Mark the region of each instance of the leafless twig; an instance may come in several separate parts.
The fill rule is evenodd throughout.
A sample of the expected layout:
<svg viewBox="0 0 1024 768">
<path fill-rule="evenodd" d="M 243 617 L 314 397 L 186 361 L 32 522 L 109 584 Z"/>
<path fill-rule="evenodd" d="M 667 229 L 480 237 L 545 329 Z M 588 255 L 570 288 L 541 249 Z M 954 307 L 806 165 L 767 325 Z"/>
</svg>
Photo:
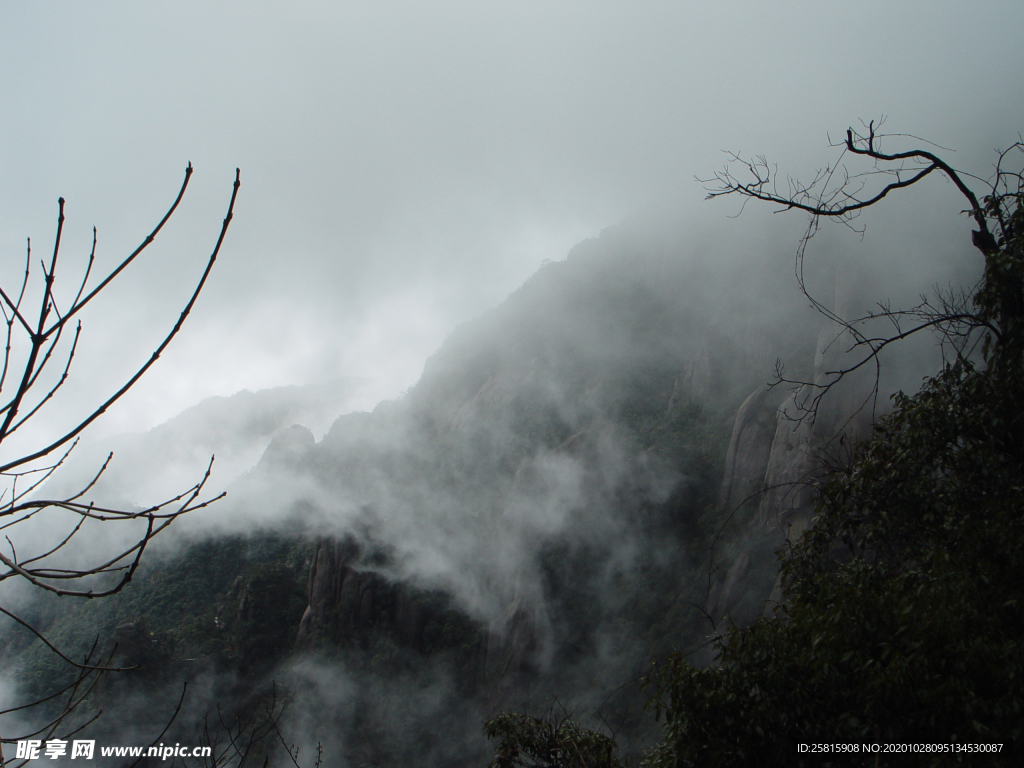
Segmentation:
<svg viewBox="0 0 1024 768">
<path fill-rule="evenodd" d="M 751 199 L 778 204 L 778 212 L 796 209 L 809 214 L 809 222 L 796 253 L 795 272 L 798 285 L 815 310 L 836 326 L 831 345 L 843 345 L 842 354 L 833 355 L 840 362 L 819 372 L 813 381 L 789 378 L 779 363 L 774 384 L 792 386 L 798 419 L 814 421 L 824 397 L 845 377 L 864 368 L 873 369 L 874 382 L 861 407 L 877 407 L 881 352 L 891 345 L 925 330 L 936 331 L 945 349 L 958 356 L 968 355 L 985 337 L 999 344 L 1005 332 L 1006 312 L 995 313 L 977 304 L 974 293 L 940 292 L 936 301 L 926 297 L 914 308 L 895 310 L 886 304 L 857 318 L 846 318 L 811 295 L 804 278 L 805 251 L 824 217 L 834 219 L 859 232 L 864 231 L 855 221 L 862 211 L 880 202 L 892 192 L 915 185 L 937 171 L 949 179 L 969 204 L 965 211 L 978 227 L 972 233 L 972 242 L 990 265 L 996 253 L 1019 234 L 1014 231 L 1014 215 L 1024 189 L 1024 176 L 1020 170 L 1007 170 L 1011 156 L 1019 163 L 1024 144 L 1021 140 L 999 153 L 993 176 L 987 182 L 991 192 L 980 199 L 964 179 L 979 179 L 974 175 L 957 169 L 929 150 L 918 148 L 900 152 L 883 152 L 883 140 L 904 136 L 877 132 L 885 120 L 870 122 L 861 129 L 848 128 L 843 141 L 829 143 L 842 151 L 836 161 L 816 170 L 809 184 L 781 174 L 763 155 L 749 158 L 730 152 L 727 166 L 710 178 L 699 180 L 706 186 L 708 199 L 737 194 L 746 202 Z M 852 158 L 866 158 L 873 162 L 863 170 L 851 171 L 846 162 Z"/>
<path fill-rule="evenodd" d="M 16 578 L 41 591 L 64 597 L 101 598 L 117 593 L 130 583 L 150 542 L 184 514 L 202 509 L 221 497 L 201 498 L 212 468 L 212 457 L 202 478 L 187 490 L 158 504 L 135 510 L 109 508 L 85 499 L 111 463 L 111 455 L 79 491 L 63 498 L 36 498 L 43 485 L 66 460 L 82 432 L 138 382 L 178 334 L 206 284 L 232 219 L 241 180 L 237 168 L 229 204 L 213 249 L 196 284 L 170 331 L 145 361 L 114 392 L 55 436 L 0 460 L 0 532 L 4 532 L 4 547 L 0 548 L 0 583 Z M 65 199 L 59 198 L 55 242 L 48 260 L 41 261 L 38 311 L 29 311 L 27 296 L 34 295 L 31 240 L 27 242 L 24 273 L 16 290 L 9 292 L 0 284 L 0 308 L 5 322 L 3 359 L 0 365 L 0 446 L 46 409 L 68 380 L 82 333 L 81 318 L 85 309 L 148 248 L 178 208 L 194 171 L 189 163 L 179 191 L 166 213 L 138 246 L 90 289 L 89 283 L 96 257 L 97 235 L 93 227 L 91 248 L 80 280 L 74 282 L 67 305 L 59 296 L 57 279 L 65 220 Z M 98 659 L 94 649 L 80 661 L 58 647 L 45 633 L 1 603 L 0 612 L 33 634 L 48 649 L 76 671 L 73 682 L 56 692 L 1 712 L 0 716 L 28 709 L 66 697 L 59 712 L 35 734 L 68 735 L 72 717 L 103 673 L 121 669 L 110 665 L 111 657 Z M 135 541 L 83 565 L 68 563 L 78 537 L 86 526 L 117 523 L 142 526 Z M 41 515 L 47 518 L 48 532 L 59 531 L 64 520 L 57 511 L 72 517 L 72 525 L 36 551 L 22 553 L 12 537 Z M 48 368 L 57 359 L 63 359 L 55 375 Z"/>
</svg>

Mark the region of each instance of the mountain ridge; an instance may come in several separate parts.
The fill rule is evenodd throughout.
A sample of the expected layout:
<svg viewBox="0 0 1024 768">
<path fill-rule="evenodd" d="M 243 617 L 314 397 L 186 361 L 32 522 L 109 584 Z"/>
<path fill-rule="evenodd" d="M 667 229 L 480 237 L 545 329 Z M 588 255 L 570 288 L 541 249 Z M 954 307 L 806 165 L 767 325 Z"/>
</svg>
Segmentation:
<svg viewBox="0 0 1024 768">
<path fill-rule="evenodd" d="M 307 745 L 329 737 L 351 758 L 403 762 L 427 749 L 436 765 L 463 765 L 466 755 L 483 755 L 478 721 L 498 708 L 530 700 L 543 708 L 553 695 L 566 696 L 595 717 L 638 710 L 635 682 L 652 659 L 678 648 L 698 649 L 724 625 L 747 622 L 764 611 L 775 581 L 782 529 L 766 525 L 759 499 L 775 444 L 784 445 L 777 408 L 786 393 L 766 389 L 778 357 L 813 376 L 819 330 L 794 288 L 780 300 L 781 278 L 770 262 L 743 270 L 735 260 L 714 265 L 706 253 L 684 258 L 664 243 L 636 241 L 620 227 L 576 247 L 565 261 L 548 263 L 500 306 L 457 329 L 425 364 L 422 378 L 403 397 L 366 412 L 340 415 L 318 442 L 306 427 L 281 425 L 253 467 L 231 484 L 228 497 L 187 531 L 185 555 L 210 546 L 234 569 L 199 589 L 210 593 L 187 634 L 166 623 L 160 611 L 176 616 L 174 588 L 123 603 L 122 620 L 151 627 L 166 643 L 165 667 L 190 675 L 185 659 L 201 658 L 214 675 L 240 674 L 257 690 L 269 674 L 282 682 L 298 702 L 316 699 L 301 665 L 312 662 L 349 679 L 351 697 L 370 713 L 352 720 L 350 707 L 296 713 L 294 723 Z M 431 679 L 459 718 L 454 746 L 422 734 L 437 725 L 438 709 L 420 715 L 372 699 L 377 689 L 417 691 Z M 252 607 L 259 591 L 289 596 L 273 626 L 263 626 Z M 378 745 L 371 736 L 402 711 L 412 719 Z M 183 583 L 169 554 L 152 568 L 166 584 Z M 654 725 L 634 723 L 630 732 L 641 744 Z M 719 299 L 726 288 L 744 299 L 732 307 Z M 145 572 L 131 590 L 147 595 Z"/>
</svg>

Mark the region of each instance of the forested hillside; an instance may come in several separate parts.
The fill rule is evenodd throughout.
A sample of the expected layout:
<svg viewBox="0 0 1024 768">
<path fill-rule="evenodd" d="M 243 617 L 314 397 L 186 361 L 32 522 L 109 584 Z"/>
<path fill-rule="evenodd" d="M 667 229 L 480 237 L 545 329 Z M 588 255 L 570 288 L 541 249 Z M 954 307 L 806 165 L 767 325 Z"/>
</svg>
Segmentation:
<svg viewBox="0 0 1024 768">
<path fill-rule="evenodd" d="M 203 738 L 226 749 L 225 765 L 242 758 L 229 743 L 247 742 L 245 763 L 287 759 L 282 750 L 296 745 L 311 765 L 317 744 L 355 765 L 480 765 L 489 759 L 481 723 L 503 709 L 553 710 L 615 733 L 625 752 L 635 756 L 660 736 L 638 683 L 653 662 L 678 651 L 706 665 L 711 659 L 710 641 L 731 626 L 745 626 L 772 606 L 779 579 L 775 552 L 795 526 L 806 526 L 808 500 L 792 487 L 843 413 L 801 432 L 779 408 L 787 389 L 767 387 L 781 357 L 792 371 L 811 378 L 826 365 L 815 344 L 835 331 L 806 309 L 779 260 L 770 254 L 760 263 L 681 252 L 677 242 L 622 227 L 578 246 L 565 261 L 548 263 L 501 306 L 456 330 L 427 364 L 420 381 L 401 399 L 340 417 L 319 442 L 302 424 L 280 430 L 255 467 L 233 484 L 206 521 L 147 563 L 126 591 L 100 604 L 39 601 L 30 617 L 53 638 L 83 654 L 95 636 L 115 638 L 126 673 L 112 674 L 90 703 L 106 712 L 91 730 L 119 733 L 118 710 L 138 697 L 161 702 L 138 727 L 140 743 L 161 732 L 187 680 L 189 689 L 169 733 L 181 742 Z M 63 673 L 27 633 L 9 630 L 3 663 L 25 668 L 24 692 L 52 690 Z M 855 293 L 856 286 L 834 284 L 837 297 Z"/>
</svg>

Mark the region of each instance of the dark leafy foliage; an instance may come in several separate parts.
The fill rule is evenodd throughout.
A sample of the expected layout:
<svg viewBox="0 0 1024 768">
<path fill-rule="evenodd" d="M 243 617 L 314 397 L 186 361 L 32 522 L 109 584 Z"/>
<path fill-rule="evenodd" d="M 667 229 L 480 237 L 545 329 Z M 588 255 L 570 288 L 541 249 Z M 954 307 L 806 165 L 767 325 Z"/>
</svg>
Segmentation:
<svg viewBox="0 0 1024 768">
<path fill-rule="evenodd" d="M 503 713 L 484 724 L 484 730 L 488 738 L 498 740 L 496 755 L 488 768 L 620 768 L 623 764 L 616 758 L 616 742 L 606 735 L 579 726 L 566 714 L 560 718 L 552 711 L 542 718 L 518 713 Z"/>
<path fill-rule="evenodd" d="M 267 536 L 248 539 L 232 538 L 199 543 L 185 550 L 178 558 L 145 566 L 131 588 L 101 603 L 69 603 L 62 599 L 39 600 L 34 606 L 34 620 L 76 653 L 84 653 L 96 637 L 109 638 L 110 645 L 117 644 L 117 661 L 132 670 L 118 677 L 127 685 L 138 678 L 148 682 L 181 673 L 192 674 L 208 665 L 231 668 L 249 674 L 258 674 L 293 648 L 294 629 L 305 607 L 309 544 Z M 46 650 L 26 632 L 11 632 L 0 644 L 0 655 L 22 664 L 21 686 L 30 696 L 68 684 L 68 669 L 50 662 Z"/>
<path fill-rule="evenodd" d="M 648 756 L 648 766 L 800 765 L 821 763 L 797 752 L 797 744 L 845 743 L 857 749 L 827 756 L 829 764 L 882 765 L 1014 764 L 1024 737 L 1024 662 L 1022 613 L 1024 560 L 1024 376 L 1021 329 L 1023 302 L 1020 190 L 986 197 L 983 215 L 998 224 L 999 237 L 985 242 L 986 276 L 974 300 L 992 335 L 985 347 L 984 369 L 958 358 L 914 396 L 898 395 L 893 415 L 881 422 L 847 467 L 834 473 L 821 491 L 815 524 L 782 558 L 787 603 L 777 616 L 726 636 L 719 644 L 719 666 L 698 670 L 680 656 L 671 657 L 652 677 L 657 713 L 665 718 L 666 740 Z M 910 754 L 863 753 L 864 744 L 922 745 Z M 971 752 L 977 744 L 999 745 L 997 752 Z"/>
<path fill-rule="evenodd" d="M 1024 382 L 960 363 L 947 369 L 915 397 L 900 396 L 895 413 L 883 422 L 846 471 L 835 474 L 822 490 L 817 523 L 783 560 L 789 600 L 781 616 L 729 634 L 720 647 L 720 666 L 698 670 L 677 655 L 660 668 L 655 677 L 657 704 L 666 721 L 666 741 L 649 758 L 650 766 L 798 765 L 797 743 L 1004 743 L 1001 764 L 1008 764 L 1011 747 L 1024 739 L 1021 712 L 1024 707 L 1024 619 L 1022 615 L 1024 554 L 1024 453 L 1020 439 Z M 978 754 L 894 755 L 899 764 L 977 764 Z M 874 764 L 875 755 L 846 757 L 853 764 Z"/>
</svg>

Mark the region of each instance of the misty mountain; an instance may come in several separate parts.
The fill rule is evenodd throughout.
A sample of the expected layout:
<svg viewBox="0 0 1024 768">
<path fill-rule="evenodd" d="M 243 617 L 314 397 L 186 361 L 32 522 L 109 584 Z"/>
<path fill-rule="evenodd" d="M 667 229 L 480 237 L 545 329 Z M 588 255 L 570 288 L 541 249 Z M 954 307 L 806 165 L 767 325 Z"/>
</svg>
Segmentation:
<svg viewBox="0 0 1024 768">
<path fill-rule="evenodd" d="M 209 400 L 145 435 L 122 439 L 133 480 L 111 471 L 93 493 L 103 503 L 194 473 L 195 459 L 213 448 L 254 463 L 229 486 L 227 498 L 182 527 L 128 590 L 98 606 L 59 612 L 43 600 L 33 615 L 53 635 L 73 645 L 92 635 L 121 638 L 121 655 L 141 667 L 113 685 L 117 691 L 160 691 L 185 676 L 197 691 L 179 725 L 183 733 L 213 704 L 244 714 L 275 679 L 291 702 L 282 728 L 309 755 L 317 743 L 357 764 L 470 765 L 484 759 L 480 721 L 504 706 L 550 707 L 555 696 L 585 721 L 613 721 L 638 750 L 655 724 L 635 719 L 643 696 L 634 683 L 656 658 L 677 649 L 699 652 L 721 627 L 748 622 L 765 611 L 777 580 L 776 550 L 793 524 L 807 524 L 807 499 L 763 490 L 802 479 L 812 453 L 843 413 L 806 428 L 786 417 L 785 388 L 767 388 L 780 357 L 794 374 L 812 378 L 824 371 L 820 342 L 828 334 L 795 289 L 783 260 L 769 253 L 760 265 L 721 254 L 681 252 L 676 239 L 622 227 L 576 246 L 566 260 L 547 264 L 499 307 L 458 328 L 427 363 L 420 381 L 400 399 L 337 418 L 318 442 L 315 421 L 345 400 L 343 388 L 284 389 Z M 34 682 L 49 681 L 38 646 L 23 638 L 6 644 L 7 662 L 35 666 Z"/>
<path fill-rule="evenodd" d="M 212 457 L 216 457 L 211 487 L 222 488 L 253 467 L 274 436 L 292 424 L 301 423 L 322 433 L 339 414 L 345 412 L 360 389 L 361 381 L 341 380 L 330 384 L 280 387 L 255 392 L 243 391 L 228 397 L 210 397 L 147 432 L 117 435 L 77 447 L 63 467 L 48 482 L 45 493 L 51 498 L 62 498 L 75 493 L 93 478 L 108 455 L 113 454 L 111 462 L 94 487 L 93 493 L 106 504 L 116 506 L 146 505 L 173 496 L 194 483 L 201 477 Z"/>
</svg>

